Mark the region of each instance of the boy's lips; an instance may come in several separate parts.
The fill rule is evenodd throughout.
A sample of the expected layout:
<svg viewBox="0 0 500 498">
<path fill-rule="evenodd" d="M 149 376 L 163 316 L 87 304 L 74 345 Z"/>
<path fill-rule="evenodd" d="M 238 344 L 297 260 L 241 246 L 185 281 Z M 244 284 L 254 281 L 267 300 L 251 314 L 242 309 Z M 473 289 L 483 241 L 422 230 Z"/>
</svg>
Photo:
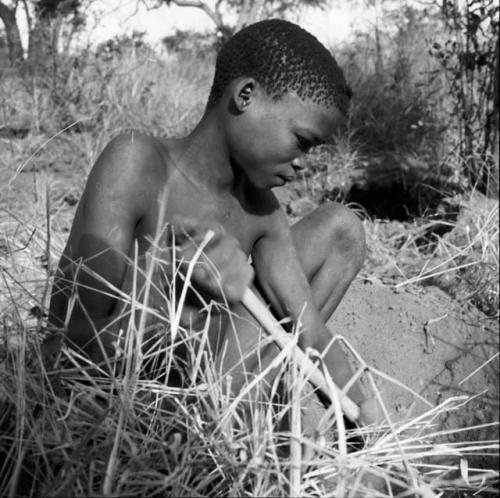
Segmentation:
<svg viewBox="0 0 500 498">
<path fill-rule="evenodd" d="M 281 175 L 277 175 L 286 183 L 288 183 L 294 180 L 295 177 L 293 176 Z"/>
</svg>

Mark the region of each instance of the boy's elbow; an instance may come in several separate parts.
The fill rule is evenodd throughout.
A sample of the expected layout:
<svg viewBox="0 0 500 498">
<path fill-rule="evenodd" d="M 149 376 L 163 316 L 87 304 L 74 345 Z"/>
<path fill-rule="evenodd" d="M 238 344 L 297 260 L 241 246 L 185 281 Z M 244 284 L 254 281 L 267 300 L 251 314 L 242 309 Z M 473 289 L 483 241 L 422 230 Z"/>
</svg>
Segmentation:
<svg viewBox="0 0 500 498">
<path fill-rule="evenodd" d="M 71 347 L 85 351 L 92 341 L 95 336 L 94 332 L 95 325 L 84 313 L 74 310 L 71 314 L 71 316 L 67 324 L 66 335 L 66 341 Z"/>
<path fill-rule="evenodd" d="M 68 324 L 66 336 L 66 341 L 69 347 L 88 356 L 92 361 L 97 362 L 103 359 L 106 354 L 109 358 L 115 355 L 115 342 L 118 335 L 117 331 L 118 325 L 115 315 L 95 319 L 91 319 L 84 313 L 77 311 L 72 314 Z"/>
</svg>

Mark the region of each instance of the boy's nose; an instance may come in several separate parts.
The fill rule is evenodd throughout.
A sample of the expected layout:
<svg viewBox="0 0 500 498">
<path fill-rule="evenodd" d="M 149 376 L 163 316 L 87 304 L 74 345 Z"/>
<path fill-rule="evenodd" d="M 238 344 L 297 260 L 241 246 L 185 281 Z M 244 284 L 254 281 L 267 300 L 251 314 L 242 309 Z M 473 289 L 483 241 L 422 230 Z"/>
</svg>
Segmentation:
<svg viewBox="0 0 500 498">
<path fill-rule="evenodd" d="M 292 166 L 296 172 L 300 171 L 304 169 L 304 165 L 302 159 L 300 158 L 296 158 L 291 162 Z"/>
</svg>

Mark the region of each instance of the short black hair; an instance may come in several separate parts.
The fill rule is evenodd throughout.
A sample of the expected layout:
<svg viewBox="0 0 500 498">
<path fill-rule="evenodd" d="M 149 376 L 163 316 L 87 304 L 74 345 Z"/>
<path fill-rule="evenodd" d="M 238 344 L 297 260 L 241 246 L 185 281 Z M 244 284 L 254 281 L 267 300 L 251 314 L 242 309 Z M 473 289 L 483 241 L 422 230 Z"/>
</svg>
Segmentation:
<svg viewBox="0 0 500 498">
<path fill-rule="evenodd" d="M 317 38 L 296 24 L 278 19 L 272 19 L 251 24 L 235 34 L 222 46 L 217 56 L 214 79 L 208 101 L 209 108 L 219 101 L 227 85 L 233 80 L 241 76 L 253 77 L 276 101 L 287 92 L 295 91 L 301 99 L 310 99 L 319 104 L 327 106 L 336 106 L 343 114 L 347 114 L 349 102 L 352 93 L 346 82 L 342 71 L 332 55 Z"/>
</svg>

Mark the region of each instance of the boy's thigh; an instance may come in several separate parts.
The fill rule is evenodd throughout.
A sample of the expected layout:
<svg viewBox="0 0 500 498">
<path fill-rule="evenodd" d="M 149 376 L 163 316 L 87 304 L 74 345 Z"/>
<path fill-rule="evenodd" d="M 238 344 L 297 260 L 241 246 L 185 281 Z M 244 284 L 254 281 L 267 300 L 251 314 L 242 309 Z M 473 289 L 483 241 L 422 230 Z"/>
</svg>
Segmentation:
<svg viewBox="0 0 500 498">
<path fill-rule="evenodd" d="M 300 261 L 306 275 L 310 280 L 324 260 L 325 254 L 330 248 L 330 226 L 332 223 L 332 218 L 335 214 L 336 208 L 336 204 L 327 204 L 320 207 L 301 219 L 291 226 L 291 232 L 294 244 Z"/>
<path fill-rule="evenodd" d="M 338 203 L 330 202 L 322 205 L 291 226 L 291 232 L 295 247 L 307 278 L 311 281 L 318 270 L 333 252 L 344 253 L 354 251 L 356 248 L 354 243 L 358 238 L 362 238 L 363 227 L 360 220 L 352 210 Z"/>
</svg>

